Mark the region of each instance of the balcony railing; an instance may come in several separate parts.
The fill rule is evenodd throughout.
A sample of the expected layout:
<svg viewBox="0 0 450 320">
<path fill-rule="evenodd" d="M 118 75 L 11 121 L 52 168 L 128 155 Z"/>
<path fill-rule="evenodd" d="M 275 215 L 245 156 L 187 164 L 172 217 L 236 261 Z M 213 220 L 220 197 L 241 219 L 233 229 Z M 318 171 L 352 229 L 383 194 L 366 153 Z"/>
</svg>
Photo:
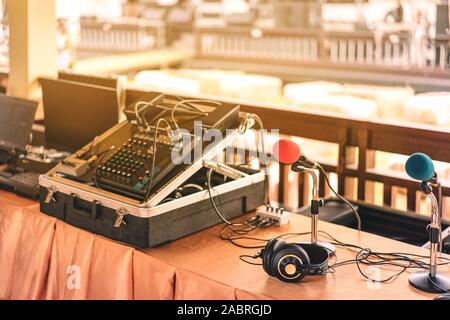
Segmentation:
<svg viewBox="0 0 450 320">
<path fill-rule="evenodd" d="M 197 28 L 196 33 L 196 51 L 199 58 L 239 59 L 255 62 L 276 62 L 286 64 L 329 65 L 354 68 L 377 69 L 382 68 L 406 71 L 437 72 L 446 72 L 450 67 L 449 43 L 450 38 L 444 37 L 423 40 L 421 45 L 413 44 L 414 40 L 405 32 L 379 34 L 367 31 L 344 32 L 327 32 L 320 30 L 285 30 L 234 28 Z"/>
<path fill-rule="evenodd" d="M 107 52 L 128 52 L 139 51 L 158 48 L 163 48 L 165 45 L 165 24 L 162 22 L 145 22 L 133 21 L 128 22 L 124 21 L 118 22 L 103 21 L 92 19 L 82 19 L 80 23 L 80 37 L 78 47 L 79 50 L 85 50 Z"/>
<path fill-rule="evenodd" d="M 382 183 L 382 205 L 389 207 L 396 207 L 394 199 L 399 189 L 405 190 L 406 203 L 403 209 L 413 212 L 420 212 L 423 201 L 420 195 L 418 182 L 410 179 L 403 170 L 389 170 L 377 168 L 376 157 L 376 151 L 407 155 L 417 152 L 422 152 L 426 153 L 435 160 L 450 163 L 450 130 L 426 126 L 400 124 L 350 119 L 319 112 L 310 113 L 297 110 L 293 107 L 274 107 L 262 105 L 239 103 L 243 112 L 255 113 L 260 115 L 266 129 L 279 129 L 279 134 L 310 139 L 334 144 L 338 146 L 337 158 L 328 163 L 322 162 L 323 167 L 329 176 L 332 174 L 337 176 L 337 188 L 339 193 L 351 198 L 373 203 L 377 192 L 374 183 Z M 278 175 L 270 175 L 272 189 L 271 193 L 277 195 L 277 200 L 281 203 L 286 203 L 288 193 L 294 190 L 298 193 L 298 202 L 292 206 L 300 207 L 308 203 L 311 195 L 309 179 L 303 174 L 298 174 L 298 179 L 293 181 L 289 179 L 289 166 L 279 164 Z M 444 181 L 443 185 L 444 207 L 444 216 L 450 219 L 450 186 Z M 127 102 L 131 103 L 143 96 L 145 92 L 128 90 L 127 95 Z M 319 181 L 319 192 L 321 197 L 331 194 L 325 184 L 325 180 L 322 175 Z M 228 102 L 238 102 L 225 99 L 221 99 Z"/>
</svg>

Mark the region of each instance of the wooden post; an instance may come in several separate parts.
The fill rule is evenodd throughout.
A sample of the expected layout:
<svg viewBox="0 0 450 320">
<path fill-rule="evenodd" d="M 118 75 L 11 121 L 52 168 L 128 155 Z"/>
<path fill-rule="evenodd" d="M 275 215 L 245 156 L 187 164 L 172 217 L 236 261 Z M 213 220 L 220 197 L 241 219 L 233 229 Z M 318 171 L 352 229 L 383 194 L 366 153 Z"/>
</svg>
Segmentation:
<svg viewBox="0 0 450 320">
<path fill-rule="evenodd" d="M 8 95 L 31 99 L 37 99 L 39 96 L 38 78 L 42 76 L 56 76 L 58 69 L 58 60 L 56 38 L 57 28 L 55 10 L 55 0 L 16 0 L 12 1 L 8 1 L 8 18 L 10 30 L 9 59 L 10 71 L 8 85 Z"/>
</svg>

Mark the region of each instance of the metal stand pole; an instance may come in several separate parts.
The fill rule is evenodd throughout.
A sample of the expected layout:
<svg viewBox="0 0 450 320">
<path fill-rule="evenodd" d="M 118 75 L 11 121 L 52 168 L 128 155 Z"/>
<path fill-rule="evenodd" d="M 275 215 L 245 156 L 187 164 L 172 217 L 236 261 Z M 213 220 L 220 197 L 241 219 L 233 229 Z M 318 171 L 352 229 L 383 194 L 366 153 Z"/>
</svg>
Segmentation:
<svg viewBox="0 0 450 320">
<path fill-rule="evenodd" d="M 430 190 L 426 192 L 432 204 L 432 211 L 431 222 L 428 227 L 430 246 L 430 267 L 428 272 L 424 271 L 413 273 L 409 278 L 409 283 L 414 287 L 425 292 L 440 293 L 448 292 L 450 289 L 450 276 L 437 273 L 437 263 L 439 243 L 441 242 L 441 234 L 440 215 L 441 211 L 439 203 L 440 203 L 433 193 L 430 185 L 429 187 Z"/>
<path fill-rule="evenodd" d="M 334 255 L 336 251 L 336 247 L 332 244 L 328 242 L 318 242 L 318 222 L 319 210 L 322 205 L 322 200 L 319 196 L 319 189 L 318 176 L 316 171 L 312 169 L 297 165 L 293 165 L 291 169 L 295 172 L 305 172 L 311 175 L 313 182 L 312 196 L 311 205 L 311 242 L 301 242 L 304 243 L 309 243 L 315 245 L 321 246 L 325 248 L 329 251 L 330 255 Z"/>
</svg>

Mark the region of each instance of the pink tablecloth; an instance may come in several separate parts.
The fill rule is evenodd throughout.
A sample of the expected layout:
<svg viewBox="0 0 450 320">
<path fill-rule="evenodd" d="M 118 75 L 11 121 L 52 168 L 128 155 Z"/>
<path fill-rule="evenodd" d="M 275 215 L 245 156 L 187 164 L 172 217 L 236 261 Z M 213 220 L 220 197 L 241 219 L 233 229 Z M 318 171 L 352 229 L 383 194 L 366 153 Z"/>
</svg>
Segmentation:
<svg viewBox="0 0 450 320">
<path fill-rule="evenodd" d="M 0 197 L 0 271 L 0 299 L 179 299 L 216 299 L 259 298 L 178 267 L 173 266 L 137 250 L 92 234 L 40 213 L 38 205 L 7 197 L 2 191 Z"/>
</svg>

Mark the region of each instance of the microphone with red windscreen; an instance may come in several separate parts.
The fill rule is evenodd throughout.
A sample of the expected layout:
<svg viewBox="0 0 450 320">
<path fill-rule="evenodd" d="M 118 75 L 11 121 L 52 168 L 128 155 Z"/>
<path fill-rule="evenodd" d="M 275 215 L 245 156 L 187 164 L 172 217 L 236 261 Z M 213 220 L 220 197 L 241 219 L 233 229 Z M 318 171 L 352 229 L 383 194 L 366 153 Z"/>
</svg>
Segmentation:
<svg viewBox="0 0 450 320">
<path fill-rule="evenodd" d="M 298 161 L 301 155 L 301 150 L 299 146 L 291 140 L 281 139 L 275 143 L 272 150 L 274 156 L 277 161 L 284 164 L 293 164 Z"/>
<path fill-rule="evenodd" d="M 307 172 L 311 174 L 313 178 L 313 187 L 312 214 L 318 214 L 319 199 L 318 194 L 318 174 L 322 174 L 331 191 L 342 201 L 348 205 L 354 213 L 357 221 L 358 230 L 361 230 L 361 219 L 355 207 L 347 200 L 342 196 L 337 193 L 331 185 L 326 173 L 320 164 L 307 158 L 306 156 L 302 155 L 300 147 L 292 140 L 281 139 L 273 145 L 272 153 L 275 159 L 279 162 L 286 165 L 290 165 L 293 172 Z M 313 233 L 314 235 L 316 225 L 313 225 Z M 318 168 L 319 173 L 314 172 Z M 420 173 L 416 173 L 417 176 Z M 314 243 L 314 238 L 312 242 Z M 421 175 L 422 171 L 420 171 Z"/>
<path fill-rule="evenodd" d="M 273 145 L 272 153 L 276 160 L 282 164 L 299 165 L 309 168 L 313 168 L 313 169 L 317 168 L 317 163 L 310 160 L 302 154 L 300 148 L 294 141 L 285 139 L 281 139 Z"/>
</svg>

